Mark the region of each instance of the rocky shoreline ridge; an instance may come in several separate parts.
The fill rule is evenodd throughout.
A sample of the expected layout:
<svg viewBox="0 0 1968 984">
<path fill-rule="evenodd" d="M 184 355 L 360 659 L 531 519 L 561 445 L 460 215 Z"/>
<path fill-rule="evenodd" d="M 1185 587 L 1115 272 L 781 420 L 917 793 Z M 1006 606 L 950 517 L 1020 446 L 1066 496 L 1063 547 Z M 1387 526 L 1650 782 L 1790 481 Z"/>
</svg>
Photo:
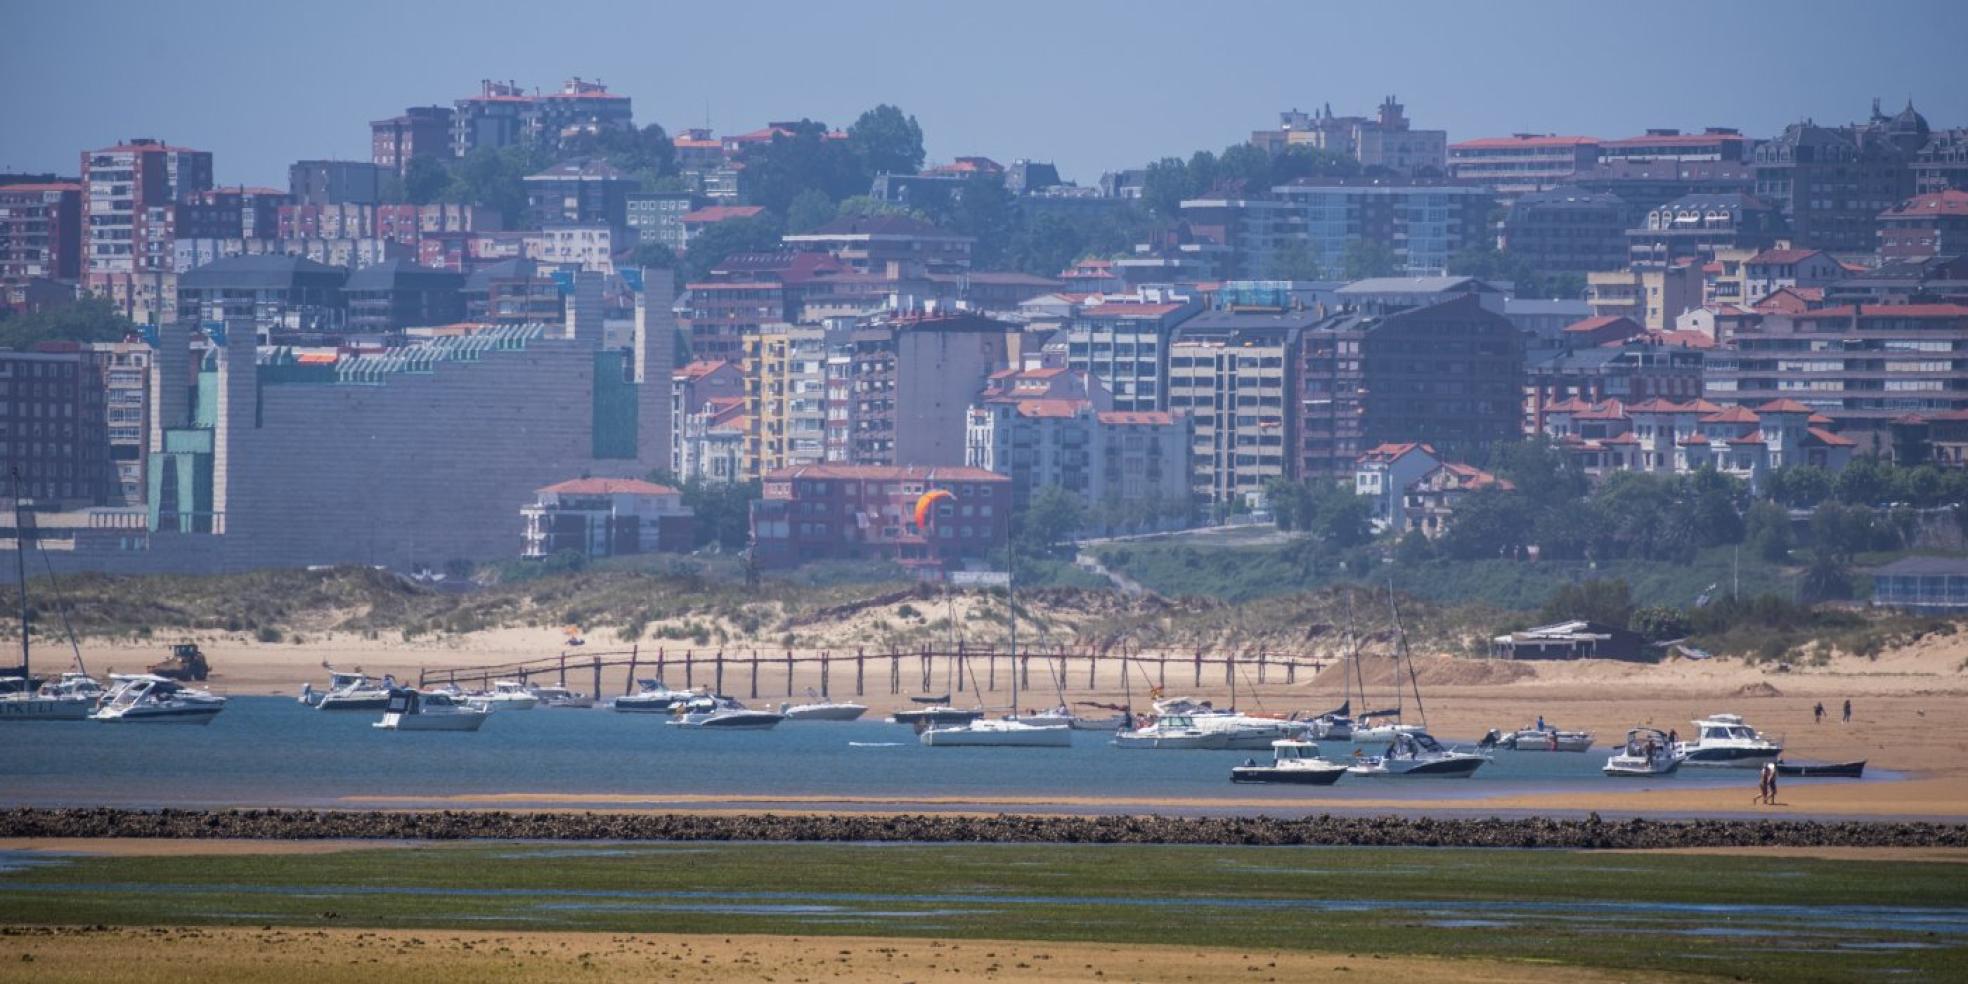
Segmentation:
<svg viewBox="0 0 1968 984">
<path fill-rule="evenodd" d="M 1594 814 L 1583 819 L 1308 816 L 1304 818 L 893 814 L 733 814 L 463 811 L 217 810 L 164 810 L 16 808 L 0 811 L 0 837 L 239 839 L 518 840 L 1008 843 L 1648 849 L 1708 847 L 1968 847 L 1968 823 L 1792 820 L 1603 820 Z"/>
</svg>

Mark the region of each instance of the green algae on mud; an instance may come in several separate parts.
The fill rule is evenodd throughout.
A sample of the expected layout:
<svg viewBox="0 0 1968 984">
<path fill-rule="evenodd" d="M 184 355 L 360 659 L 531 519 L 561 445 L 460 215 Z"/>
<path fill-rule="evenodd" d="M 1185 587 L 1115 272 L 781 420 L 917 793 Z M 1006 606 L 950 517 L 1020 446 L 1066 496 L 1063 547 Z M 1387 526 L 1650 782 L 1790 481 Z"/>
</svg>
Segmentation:
<svg viewBox="0 0 1968 984">
<path fill-rule="evenodd" d="M 69 858 L 0 872 L 0 922 L 24 924 L 251 925 L 872 935 L 1239 946 L 1373 953 L 1542 960 L 1628 972 L 1710 974 L 1772 980 L 1838 980 L 1881 975 L 1940 978 L 1968 958 L 1968 884 L 1956 866 L 1905 862 L 1499 850 L 1026 845 L 717 844 L 529 843 L 391 847 L 320 855 Z"/>
</svg>

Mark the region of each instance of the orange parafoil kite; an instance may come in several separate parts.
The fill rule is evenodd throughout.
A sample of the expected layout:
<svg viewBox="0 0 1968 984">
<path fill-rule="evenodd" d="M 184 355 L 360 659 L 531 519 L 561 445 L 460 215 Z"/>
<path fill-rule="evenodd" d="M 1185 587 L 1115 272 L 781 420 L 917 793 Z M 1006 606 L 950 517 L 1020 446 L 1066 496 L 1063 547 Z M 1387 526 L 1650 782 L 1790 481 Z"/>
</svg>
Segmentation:
<svg viewBox="0 0 1968 984">
<path fill-rule="evenodd" d="M 955 496 L 947 490 L 935 489 L 923 494 L 918 500 L 915 506 L 914 515 L 916 525 L 919 530 L 927 530 L 934 508 L 942 502 L 955 503 Z"/>
</svg>

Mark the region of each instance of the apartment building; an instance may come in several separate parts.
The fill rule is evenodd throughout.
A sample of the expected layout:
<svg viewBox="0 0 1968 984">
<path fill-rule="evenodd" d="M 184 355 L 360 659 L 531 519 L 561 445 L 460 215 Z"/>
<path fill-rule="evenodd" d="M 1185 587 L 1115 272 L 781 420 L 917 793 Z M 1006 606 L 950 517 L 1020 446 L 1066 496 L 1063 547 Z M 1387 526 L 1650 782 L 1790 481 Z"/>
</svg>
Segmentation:
<svg viewBox="0 0 1968 984">
<path fill-rule="evenodd" d="M 858 465 L 892 465 L 904 462 L 938 466 L 959 464 L 966 459 L 965 438 L 969 407 L 994 373 L 1018 363 L 1019 327 L 963 310 L 895 313 L 852 329 L 844 346 L 850 358 L 846 406 L 838 409 L 848 433 L 847 460 Z M 829 407 L 829 425 L 834 423 L 835 409 Z"/>
<path fill-rule="evenodd" d="M 122 312 L 143 324 L 169 318 L 175 310 L 175 276 L 171 271 L 173 205 L 213 187 L 212 154 L 170 145 L 155 139 L 141 138 L 81 154 L 82 198 L 82 272 L 86 288 L 110 299 Z"/>
<path fill-rule="evenodd" d="M 1968 255 L 1968 190 L 1946 189 L 1916 196 L 1879 214 L 1878 255 L 1883 259 L 1917 259 L 1941 255 Z"/>
<path fill-rule="evenodd" d="M 1489 214 L 1496 201 L 1486 189 L 1435 182 L 1401 182 L 1378 179 L 1306 179 L 1271 189 L 1272 198 L 1208 198 L 1183 201 L 1182 215 L 1194 236 L 1220 250 L 1218 274 L 1249 279 L 1278 279 L 1286 261 L 1298 263 L 1308 256 L 1330 275 L 1341 271 L 1350 247 L 1362 241 L 1388 248 L 1402 272 L 1423 276 L 1443 273 L 1451 254 L 1488 240 Z"/>
<path fill-rule="evenodd" d="M 399 178 L 407 175 L 411 160 L 418 158 L 446 159 L 451 156 L 451 139 L 455 110 L 442 106 L 408 107 L 402 115 L 370 122 L 372 163 Z"/>
<path fill-rule="evenodd" d="M 1066 396 L 1020 397 L 1009 394 L 1024 380 L 1013 376 L 1005 388 L 989 390 L 970 410 L 966 436 L 968 465 L 1011 477 L 1013 484 L 1013 507 L 1023 508 L 1037 489 L 1052 485 L 1081 497 L 1097 513 L 1091 522 L 1098 528 L 1157 526 L 1188 513 L 1190 498 L 1190 436 L 1187 415 L 1160 411 L 1138 412 L 1101 410 L 1098 399 Z M 1039 369 L 1081 381 L 1079 388 L 1099 396 L 1098 384 L 1081 374 Z"/>
<path fill-rule="evenodd" d="M 651 243 L 664 246 L 680 257 L 688 246 L 688 236 L 682 218 L 697 208 L 698 198 L 689 192 L 633 192 L 625 196 L 624 214 L 626 227 L 633 231 L 638 243 Z"/>
<path fill-rule="evenodd" d="M 1647 266 L 1587 274 L 1588 303 L 1595 316 L 1628 318 L 1651 331 L 1670 331 L 1681 315 L 1702 305 L 1704 298 L 1702 268 L 1692 262 L 1667 267 Z"/>
<path fill-rule="evenodd" d="M 1457 182 L 1491 186 L 1506 203 L 1521 195 L 1570 184 L 1597 163 L 1601 144 L 1597 137 L 1515 134 L 1508 137 L 1478 139 L 1451 144 L 1448 149 L 1448 172 Z"/>
<path fill-rule="evenodd" d="M 1568 186 L 1524 194 L 1510 205 L 1503 222 L 1502 247 L 1541 274 L 1568 273 L 1581 274 L 1620 267 L 1627 263 L 1626 233 L 1632 208 L 1615 195 Z"/>
<path fill-rule="evenodd" d="M 1169 351 L 1168 410 L 1186 414 L 1192 419 L 1192 484 L 1195 495 L 1206 501 L 1221 503 L 1256 497 L 1271 480 L 1294 477 L 1299 421 L 1295 372 L 1300 335 L 1323 319 L 1321 314 L 1299 308 L 1210 310 L 1184 323 Z"/>
<path fill-rule="evenodd" d="M 842 262 L 850 270 L 861 273 L 880 273 L 889 270 L 892 263 L 904 269 L 943 273 L 960 273 L 969 269 L 975 238 L 945 231 L 925 222 L 901 216 L 874 216 L 838 219 L 808 232 L 785 235 L 781 240 L 796 250 L 826 252 Z"/>
<path fill-rule="evenodd" d="M 1067 347 L 1066 367 L 1086 373 L 1112 395 L 1114 409 L 1136 411 L 1167 409 L 1165 378 L 1169 346 L 1179 325 L 1197 314 L 1201 306 L 1190 298 L 1145 291 L 1131 297 L 1099 298 L 1099 302 L 1079 306 L 1061 334 Z"/>
<path fill-rule="evenodd" d="M 722 409 L 735 404 L 742 413 L 746 402 L 746 375 L 739 364 L 721 360 L 696 360 L 678 368 L 673 372 L 671 416 L 672 431 L 670 472 L 681 480 L 687 480 L 692 472 L 686 469 L 683 454 L 682 429 L 687 418 L 702 411 L 715 400 Z M 736 480 L 741 471 L 735 466 L 726 481 Z"/>
<path fill-rule="evenodd" d="M 880 466 L 827 464 L 782 470 L 764 476 L 764 498 L 752 503 L 751 522 L 754 561 L 764 567 L 787 567 L 824 559 L 885 560 L 928 573 L 944 573 L 1005 546 L 1012 509 L 1010 478 L 966 466 Z M 916 513 L 924 495 L 933 491 L 947 492 L 949 496 L 931 504 L 927 526 L 917 526 Z"/>
<path fill-rule="evenodd" d="M 1927 123 L 1911 106 L 1893 118 L 1882 117 L 1875 100 L 1873 119 L 1867 123 L 1835 128 L 1803 123 L 1789 125 L 1780 136 L 1756 146 L 1753 156 L 1757 196 L 1780 206 L 1797 245 L 1837 252 L 1869 252 L 1877 246 L 1876 221 L 1878 215 L 1914 194 L 1912 159 L 1929 138 Z"/>
<path fill-rule="evenodd" d="M 289 197 L 295 205 L 376 205 L 382 201 L 382 177 L 388 171 L 381 165 L 371 162 L 328 160 L 301 160 L 289 167 Z"/>
<path fill-rule="evenodd" d="M 540 560 L 568 551 L 592 558 L 663 552 L 685 552 L 693 548 L 693 512 L 683 504 L 680 490 L 638 479 L 585 477 L 552 484 L 539 489 L 533 501 L 519 510 L 523 527 L 521 557 Z"/>
<path fill-rule="evenodd" d="M 120 503 L 122 491 L 110 454 L 105 381 L 92 352 L 81 346 L 69 343 L 49 345 L 34 351 L 0 350 L 0 453 L 0 474 L 9 477 L 10 493 L 26 500 L 37 510 L 56 511 Z"/>
<path fill-rule="evenodd" d="M 1643 336 L 1641 340 L 1554 349 L 1533 349 L 1526 355 L 1525 382 L 1525 429 L 1528 434 L 1542 433 L 1549 406 L 1573 399 L 1591 403 L 1617 400 L 1624 404 L 1639 404 L 1657 398 L 1680 403 L 1703 397 L 1704 350 L 1658 343 Z"/>
<path fill-rule="evenodd" d="M 1299 421 L 1298 477 L 1336 479 L 1351 475 L 1357 459 L 1366 449 L 1385 443 L 1422 441 L 1444 450 L 1513 439 L 1520 434 L 1524 357 L 1522 337 L 1508 319 L 1484 307 L 1480 296 L 1471 293 L 1451 300 L 1417 306 L 1363 305 L 1327 317 L 1300 334 L 1297 388 Z"/>
<path fill-rule="evenodd" d="M 347 298 L 344 292 L 349 270 L 279 253 L 228 257 L 194 269 L 180 276 L 178 320 L 187 324 L 242 323 L 251 325 L 263 340 L 280 343 L 304 343 L 341 335 L 347 328 Z"/>
<path fill-rule="evenodd" d="M 1791 313 L 1770 313 L 1734 333 L 1734 351 L 1719 349 L 1709 355 L 1705 390 L 1710 400 L 1754 406 L 1778 399 L 1793 400 L 1834 421 L 1838 433 L 1862 438 L 1868 450 L 1876 439 L 1883 447 L 1889 421 L 1903 414 L 1930 415 L 1968 409 L 1968 305 L 1955 304 L 1840 305 Z"/>
<path fill-rule="evenodd" d="M 828 332 L 823 327 L 782 324 L 767 325 L 745 341 L 745 396 L 750 427 L 743 471 L 750 477 L 797 466 L 822 463 L 826 458 L 827 379 Z"/>
<path fill-rule="evenodd" d="M 1753 143 L 1734 128 L 1710 127 L 1699 133 L 1684 133 L 1674 128 L 1649 128 L 1643 136 L 1609 140 L 1601 143 L 1598 159 L 1602 163 L 1625 162 L 1649 163 L 1662 162 L 1715 162 L 1740 163 L 1746 160 Z"/>
<path fill-rule="evenodd" d="M 1779 210 L 1754 196 L 1738 193 L 1684 195 L 1647 211 L 1643 226 L 1626 231 L 1627 258 L 1600 269 L 1607 270 L 1631 264 L 1669 266 L 1688 261 L 1703 263 L 1716 258 L 1718 251 L 1767 248 L 1775 244 L 1786 232 Z"/>
<path fill-rule="evenodd" d="M 1701 399 L 1679 402 L 1656 398 L 1632 404 L 1612 399 L 1596 403 L 1573 399 L 1550 406 L 1542 432 L 1577 460 L 1585 474 L 1596 481 L 1618 471 L 1685 475 L 1708 467 L 1745 481 L 1753 490 L 1761 489 L 1770 471 L 1791 467 L 1812 466 L 1834 471 L 1844 468 L 1859 446 L 1853 438 L 1826 429 L 1830 421 L 1794 399 L 1772 400 L 1756 406 L 1723 406 Z"/>
<path fill-rule="evenodd" d="M 557 147 L 570 138 L 595 135 L 607 129 L 623 130 L 633 128 L 631 98 L 610 93 L 602 82 L 573 77 L 552 93 L 528 92 L 514 81 L 482 80 L 478 95 L 456 99 L 452 116 L 451 153 L 460 158 L 479 148 L 496 149 L 530 141 Z"/>
<path fill-rule="evenodd" d="M 465 312 L 463 289 L 467 277 L 459 273 L 422 267 L 408 261 L 393 260 L 356 268 L 342 285 L 345 300 L 347 329 L 350 333 L 387 334 L 413 327 L 448 325 L 463 320 Z"/>
<path fill-rule="evenodd" d="M 146 470 L 150 446 L 150 373 L 153 351 L 149 344 L 139 341 L 91 343 L 87 349 L 102 378 L 105 396 L 105 414 L 111 464 L 115 472 L 116 487 L 110 497 L 112 505 L 141 506 L 147 501 L 148 484 Z"/>
<path fill-rule="evenodd" d="M 81 274 L 83 185 L 72 181 L 0 185 L 0 285 L 24 285 L 33 279 L 77 281 Z"/>
<path fill-rule="evenodd" d="M 640 182 L 602 161 L 581 159 L 566 161 L 523 179 L 528 201 L 527 220 L 533 226 L 576 225 L 604 225 L 618 233 L 627 229 L 627 197 L 640 189 Z"/>
</svg>

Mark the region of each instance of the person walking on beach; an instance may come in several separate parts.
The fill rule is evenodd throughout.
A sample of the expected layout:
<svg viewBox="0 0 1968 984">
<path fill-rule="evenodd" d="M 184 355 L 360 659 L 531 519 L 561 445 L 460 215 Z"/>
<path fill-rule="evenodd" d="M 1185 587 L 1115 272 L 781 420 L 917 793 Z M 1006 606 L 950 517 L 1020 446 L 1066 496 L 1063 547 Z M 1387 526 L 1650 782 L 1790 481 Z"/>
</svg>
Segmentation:
<svg viewBox="0 0 1968 984">
<path fill-rule="evenodd" d="M 1814 724 L 1821 724 L 1824 718 L 1825 713 L 1824 704 L 1820 700 L 1814 707 Z"/>
<path fill-rule="evenodd" d="M 1769 761 L 1762 766 L 1759 775 L 1759 793 L 1755 802 L 1768 805 L 1774 805 L 1777 791 L 1777 780 L 1775 764 Z"/>
<path fill-rule="evenodd" d="M 1852 705 L 1850 699 L 1845 699 L 1843 703 L 1842 714 L 1842 723 L 1850 724 L 1852 711 Z"/>
</svg>

